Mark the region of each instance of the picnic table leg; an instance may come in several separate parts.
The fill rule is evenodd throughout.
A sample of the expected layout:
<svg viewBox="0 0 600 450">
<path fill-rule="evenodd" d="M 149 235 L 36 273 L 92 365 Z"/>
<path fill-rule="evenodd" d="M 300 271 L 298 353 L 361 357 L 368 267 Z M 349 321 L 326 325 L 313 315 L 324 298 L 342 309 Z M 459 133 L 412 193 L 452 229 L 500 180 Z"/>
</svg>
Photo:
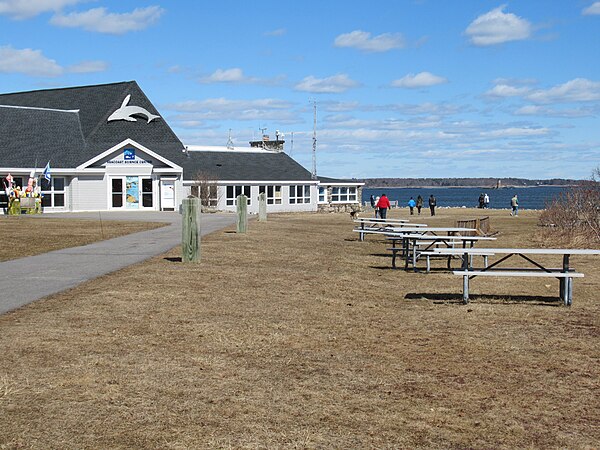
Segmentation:
<svg viewBox="0 0 600 450">
<path fill-rule="evenodd" d="M 416 268 L 417 258 L 417 244 L 416 240 L 417 239 L 413 240 L 413 250 L 412 255 L 413 271 L 416 272 L 417 272 L 417 266 Z"/>
<path fill-rule="evenodd" d="M 365 221 L 361 222 L 361 232 L 359 234 L 359 241 L 364 241 L 364 232 L 365 226 L 364 222 Z"/>
<path fill-rule="evenodd" d="M 410 253 L 409 248 L 409 239 L 405 238 L 403 239 L 403 243 L 405 262 L 405 270 L 407 270 L 408 269 Z"/>
<path fill-rule="evenodd" d="M 487 255 L 483 255 L 484 267 L 487 268 L 488 266 L 488 257 Z"/>
<path fill-rule="evenodd" d="M 463 303 L 468 305 L 469 301 L 469 275 L 464 275 L 463 278 Z"/>
<path fill-rule="evenodd" d="M 429 273 L 430 273 L 430 255 L 426 255 L 426 272 Z"/>
<path fill-rule="evenodd" d="M 561 278 L 561 288 L 562 298 L 565 306 L 570 306 L 572 302 L 572 278 L 568 277 L 564 278 Z M 569 268 L 569 255 L 565 254 L 563 257 L 563 272 L 568 274 Z"/>
</svg>

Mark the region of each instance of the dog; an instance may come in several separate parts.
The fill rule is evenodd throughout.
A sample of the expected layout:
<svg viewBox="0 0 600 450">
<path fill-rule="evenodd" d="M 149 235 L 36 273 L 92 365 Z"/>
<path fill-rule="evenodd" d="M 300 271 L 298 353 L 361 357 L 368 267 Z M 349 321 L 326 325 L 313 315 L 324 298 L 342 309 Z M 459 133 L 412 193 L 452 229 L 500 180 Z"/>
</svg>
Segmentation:
<svg viewBox="0 0 600 450">
<path fill-rule="evenodd" d="M 351 221 L 352 220 L 358 219 L 359 215 L 359 212 L 354 210 L 350 212 Z"/>
</svg>

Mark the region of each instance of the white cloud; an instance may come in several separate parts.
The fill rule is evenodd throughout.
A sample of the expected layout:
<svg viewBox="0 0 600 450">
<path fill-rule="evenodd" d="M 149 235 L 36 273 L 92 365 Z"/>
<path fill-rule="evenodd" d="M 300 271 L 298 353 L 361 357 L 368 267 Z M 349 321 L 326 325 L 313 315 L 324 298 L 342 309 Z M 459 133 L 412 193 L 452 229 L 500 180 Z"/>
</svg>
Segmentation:
<svg viewBox="0 0 600 450">
<path fill-rule="evenodd" d="M 270 31 L 264 32 L 263 34 L 264 36 L 268 36 L 275 37 L 284 35 L 288 31 L 284 28 L 280 28 Z"/>
<path fill-rule="evenodd" d="M 191 123 L 213 120 L 238 120 L 242 121 L 253 120 L 272 120 L 281 123 L 299 122 L 299 116 L 292 109 L 292 104 L 287 101 L 269 98 L 252 100 L 237 100 L 222 98 L 213 98 L 199 101 L 193 100 L 185 101 L 166 105 L 165 108 L 180 113 L 171 118 L 182 126 L 187 126 Z"/>
<path fill-rule="evenodd" d="M 40 50 L 27 49 L 15 49 L 10 46 L 2 46 L 0 49 L 0 72 L 7 73 L 20 73 L 32 76 L 41 77 L 53 77 L 61 75 L 65 70 L 54 60 L 45 57 Z"/>
<path fill-rule="evenodd" d="M 583 10 L 582 13 L 584 15 L 600 15 L 600 1 L 596 1 L 591 5 Z"/>
<path fill-rule="evenodd" d="M 465 32 L 470 38 L 473 44 L 479 46 L 488 46 L 516 40 L 523 40 L 529 38 L 532 32 L 532 27 L 529 21 L 510 13 L 504 13 L 505 5 L 503 5 L 478 17 L 468 26 Z"/>
<path fill-rule="evenodd" d="M 558 109 L 550 108 L 538 105 L 525 105 L 514 111 L 514 115 L 532 116 L 549 117 L 572 118 L 588 117 L 596 115 L 596 112 L 592 109 L 585 108 L 571 109 Z"/>
<path fill-rule="evenodd" d="M 596 101 L 600 100 L 600 82 L 597 82 L 582 78 L 576 78 L 565 83 L 546 90 L 536 90 L 526 97 L 532 101 L 538 103 L 557 103 L 580 102 Z"/>
<path fill-rule="evenodd" d="M 339 47 L 345 47 L 354 48 L 369 52 L 382 52 L 405 47 L 405 42 L 403 36 L 398 33 L 386 33 L 371 37 L 371 33 L 359 30 L 356 30 L 349 33 L 342 34 L 336 37 L 334 41 L 334 46 Z"/>
<path fill-rule="evenodd" d="M 230 69 L 218 69 L 212 74 L 199 80 L 202 83 L 235 83 L 244 82 L 247 78 L 243 75 L 243 71 L 239 68 L 232 68 Z"/>
<path fill-rule="evenodd" d="M 57 12 L 63 9 L 65 6 L 74 5 L 81 2 L 83 0 L 0 0 L 0 14 L 5 14 L 15 19 L 25 19 L 33 17 L 41 13 L 50 11 Z"/>
<path fill-rule="evenodd" d="M 104 61 L 84 61 L 77 64 L 68 67 L 67 70 L 72 73 L 89 73 L 102 72 L 108 70 L 108 63 Z"/>
<path fill-rule="evenodd" d="M 525 137 L 540 136 L 549 134 L 550 130 L 546 128 L 533 128 L 511 127 L 500 129 L 489 131 L 484 131 L 479 134 L 484 137 L 499 138 L 512 138 Z"/>
<path fill-rule="evenodd" d="M 155 23 L 165 11 L 158 6 L 151 6 L 143 8 L 137 8 L 129 13 L 109 13 L 105 7 L 94 8 L 84 12 L 75 12 L 67 14 L 58 14 L 52 17 L 51 22 L 52 24 L 63 27 L 82 28 L 88 31 L 110 34 L 120 35 L 132 31 L 137 31 L 142 30 Z"/>
<path fill-rule="evenodd" d="M 338 74 L 333 76 L 321 79 L 311 76 L 306 77 L 299 83 L 295 87 L 296 90 L 314 93 L 341 93 L 355 87 L 359 86 L 359 83 L 353 80 L 346 74 Z"/>
<path fill-rule="evenodd" d="M 273 85 L 278 83 L 286 77 L 282 76 L 266 79 L 246 76 L 241 68 L 231 68 L 229 69 L 218 69 L 210 75 L 200 78 L 198 81 L 203 84 L 221 83 L 244 84 L 258 84 Z"/>
<path fill-rule="evenodd" d="M 169 104 L 165 106 L 168 109 L 181 112 L 195 112 L 214 111 L 229 112 L 250 109 L 277 110 L 288 109 L 293 106 L 290 102 L 283 100 L 269 98 L 252 100 L 234 100 L 221 97 L 197 101 L 191 100 Z"/>
<path fill-rule="evenodd" d="M 501 98 L 513 97 L 525 95 L 532 90 L 527 87 L 519 87 L 513 86 L 506 84 L 498 84 L 493 88 L 485 93 L 484 95 L 488 97 Z"/>
<path fill-rule="evenodd" d="M 447 79 L 430 73 L 431 72 L 421 72 L 417 74 L 409 74 L 399 79 L 392 81 L 391 85 L 394 87 L 407 88 L 413 89 L 414 88 L 420 88 L 432 86 L 447 83 Z"/>
</svg>

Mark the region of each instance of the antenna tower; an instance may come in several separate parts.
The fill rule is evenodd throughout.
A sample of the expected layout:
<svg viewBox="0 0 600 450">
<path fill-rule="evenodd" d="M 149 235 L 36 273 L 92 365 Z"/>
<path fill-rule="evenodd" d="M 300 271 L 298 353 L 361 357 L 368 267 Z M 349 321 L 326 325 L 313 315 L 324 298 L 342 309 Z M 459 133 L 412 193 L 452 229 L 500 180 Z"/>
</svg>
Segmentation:
<svg viewBox="0 0 600 450">
<path fill-rule="evenodd" d="M 232 150 L 234 149 L 234 145 L 231 136 L 231 129 L 229 129 L 229 133 L 228 140 L 226 145 L 227 149 Z"/>
<path fill-rule="evenodd" d="M 317 143 L 316 134 L 317 112 L 316 100 L 313 100 L 313 134 L 312 157 L 312 170 L 311 177 L 314 181 L 317 179 L 316 156 L 316 147 Z"/>
</svg>

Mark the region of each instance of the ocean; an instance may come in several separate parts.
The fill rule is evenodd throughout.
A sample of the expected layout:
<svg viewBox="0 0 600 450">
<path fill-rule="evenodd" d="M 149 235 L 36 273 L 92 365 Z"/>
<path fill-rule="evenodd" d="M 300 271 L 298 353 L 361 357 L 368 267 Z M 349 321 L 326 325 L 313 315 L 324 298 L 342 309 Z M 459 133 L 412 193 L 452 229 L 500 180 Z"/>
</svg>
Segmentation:
<svg viewBox="0 0 600 450">
<path fill-rule="evenodd" d="M 400 207 L 407 206 L 408 200 L 412 197 L 416 200 L 419 194 L 424 198 L 424 208 L 428 207 L 427 200 L 432 193 L 437 199 L 437 207 L 477 207 L 480 194 L 487 193 L 490 198 L 489 207 L 493 209 L 510 209 L 510 201 L 514 194 L 518 195 L 520 209 L 544 209 L 549 202 L 568 189 L 564 187 L 550 186 L 541 186 L 537 187 L 509 188 L 496 189 L 472 188 L 364 188 L 362 192 L 362 203 L 369 201 L 371 194 L 376 197 L 385 193 L 391 201 L 397 200 Z"/>
</svg>

